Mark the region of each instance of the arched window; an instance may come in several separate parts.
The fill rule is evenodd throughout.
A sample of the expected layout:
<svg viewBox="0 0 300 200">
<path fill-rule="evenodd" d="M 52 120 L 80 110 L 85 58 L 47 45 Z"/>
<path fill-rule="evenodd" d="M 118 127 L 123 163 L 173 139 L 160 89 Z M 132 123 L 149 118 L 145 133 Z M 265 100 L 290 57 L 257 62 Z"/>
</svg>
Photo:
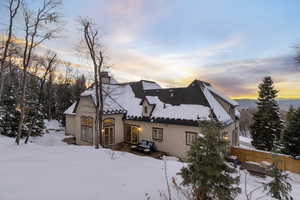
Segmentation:
<svg viewBox="0 0 300 200">
<path fill-rule="evenodd" d="M 109 126 L 114 125 L 115 121 L 114 118 L 107 118 L 103 120 L 103 124 L 104 128 L 105 126 Z"/>
</svg>

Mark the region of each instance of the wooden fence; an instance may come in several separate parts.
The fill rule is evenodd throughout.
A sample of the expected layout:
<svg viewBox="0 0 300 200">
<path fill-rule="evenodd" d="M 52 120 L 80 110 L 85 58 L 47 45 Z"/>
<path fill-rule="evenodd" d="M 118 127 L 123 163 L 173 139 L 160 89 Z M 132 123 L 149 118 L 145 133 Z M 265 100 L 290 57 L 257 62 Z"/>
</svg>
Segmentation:
<svg viewBox="0 0 300 200">
<path fill-rule="evenodd" d="M 237 156 L 239 160 L 243 162 L 246 161 L 251 161 L 255 162 L 260 163 L 263 161 L 266 161 L 272 163 L 274 162 L 274 160 L 278 161 L 278 167 L 281 169 L 286 170 L 297 173 L 300 173 L 300 160 L 295 160 L 292 158 L 288 156 L 280 154 L 277 154 L 269 152 L 260 151 L 247 149 L 236 147 L 231 147 L 231 155 Z"/>
</svg>

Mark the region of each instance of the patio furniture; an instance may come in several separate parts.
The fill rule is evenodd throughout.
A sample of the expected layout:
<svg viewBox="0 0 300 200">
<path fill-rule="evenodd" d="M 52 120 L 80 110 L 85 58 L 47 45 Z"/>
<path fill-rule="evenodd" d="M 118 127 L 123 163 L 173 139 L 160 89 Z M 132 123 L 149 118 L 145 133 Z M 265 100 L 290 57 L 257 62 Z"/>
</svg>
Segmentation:
<svg viewBox="0 0 300 200">
<path fill-rule="evenodd" d="M 136 145 L 131 145 L 131 150 L 142 152 L 149 154 L 152 152 L 155 152 L 156 151 L 156 147 L 154 142 L 146 140 L 142 140 Z"/>
</svg>

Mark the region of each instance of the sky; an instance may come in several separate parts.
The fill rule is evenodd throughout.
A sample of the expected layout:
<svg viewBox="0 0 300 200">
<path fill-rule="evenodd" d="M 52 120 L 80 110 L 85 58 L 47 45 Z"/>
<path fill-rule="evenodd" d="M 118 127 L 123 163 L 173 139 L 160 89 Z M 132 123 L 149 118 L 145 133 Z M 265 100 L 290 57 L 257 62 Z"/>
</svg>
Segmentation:
<svg viewBox="0 0 300 200">
<path fill-rule="evenodd" d="M 97 23 L 101 33 L 101 41 L 105 49 L 105 63 L 118 81 L 123 82 L 143 79 L 155 81 L 166 87 L 184 87 L 195 79 L 207 81 L 230 97 L 237 98 L 256 98 L 258 85 L 265 76 L 272 76 L 281 98 L 300 98 L 300 67 L 294 63 L 295 50 L 291 47 L 300 42 L 300 1 L 296 0 L 285 1 L 261 0 L 242 1 L 238 0 L 65 0 L 61 11 L 64 17 L 64 29 L 60 38 L 46 43 L 46 47 L 56 51 L 61 59 L 74 63 L 74 69 L 80 72 L 92 72 L 92 66 L 77 53 L 76 46 L 81 37 L 78 22 L 79 17 L 89 17 Z M 3 7 L 0 11 L 0 28 L 5 18 Z M 33 6 L 37 4 L 37 0 L 27 0 Z"/>
</svg>

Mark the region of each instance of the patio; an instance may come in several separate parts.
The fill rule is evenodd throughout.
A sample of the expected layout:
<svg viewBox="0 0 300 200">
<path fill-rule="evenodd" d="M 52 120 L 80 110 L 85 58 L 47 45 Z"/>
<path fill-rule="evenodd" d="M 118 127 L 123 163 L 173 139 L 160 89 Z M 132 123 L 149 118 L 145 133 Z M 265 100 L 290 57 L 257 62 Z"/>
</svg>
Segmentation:
<svg viewBox="0 0 300 200">
<path fill-rule="evenodd" d="M 152 157 L 157 159 L 161 159 L 161 157 L 165 155 L 166 157 L 167 153 L 158 151 L 154 152 L 152 152 L 149 154 L 148 154 L 141 152 L 131 150 L 131 144 L 129 144 L 124 142 L 113 146 L 112 149 L 118 151 L 122 151 L 131 153 L 141 156 L 145 156 Z"/>
</svg>

